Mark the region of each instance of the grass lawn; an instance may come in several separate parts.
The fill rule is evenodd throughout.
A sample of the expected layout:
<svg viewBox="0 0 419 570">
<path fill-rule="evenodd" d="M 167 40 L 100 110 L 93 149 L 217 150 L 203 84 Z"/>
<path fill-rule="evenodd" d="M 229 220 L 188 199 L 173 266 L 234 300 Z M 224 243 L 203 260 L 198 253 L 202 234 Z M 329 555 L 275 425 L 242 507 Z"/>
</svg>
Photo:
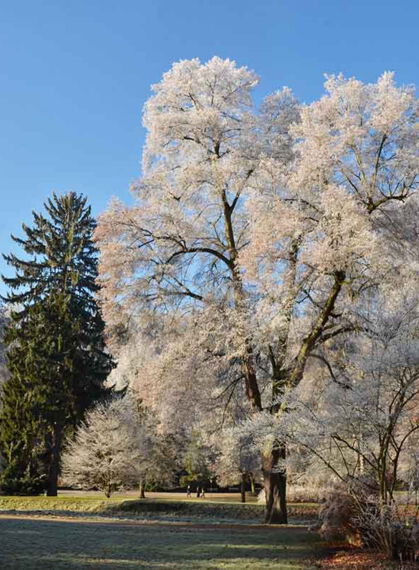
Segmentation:
<svg viewBox="0 0 419 570">
<path fill-rule="evenodd" d="M 223 521 L 234 522 L 244 521 L 258 523 L 263 520 L 263 505 L 255 502 L 251 502 L 244 504 L 240 503 L 237 496 L 226 496 L 215 494 L 204 499 L 188 499 L 183 495 L 172 493 L 150 493 L 146 500 L 138 500 L 138 494 L 115 494 L 111 499 L 107 499 L 101 494 L 82 494 L 62 494 L 57 497 L 0 497 L 0 512 L 8 513 L 17 511 L 28 514 L 35 514 L 40 511 L 56 515 L 96 515 L 128 518 L 157 519 L 164 521 L 183 519 L 184 521 L 198 519 L 202 522 L 214 522 Z M 317 515 L 318 505 L 309 503 L 289 504 L 290 521 L 294 523 L 310 523 Z"/>
<path fill-rule="evenodd" d="M 308 532 L 302 524 L 285 527 L 267 527 L 257 524 L 263 519 L 263 506 L 254 502 L 242 505 L 236 496 L 212 495 L 203 500 L 194 498 L 187 500 L 184 495 L 164 493 L 150 493 L 146 500 L 138 500 L 137 493 L 117 494 L 108 500 L 98 493 L 65 493 L 55 497 L 0 497 L 0 569 L 30 569 L 137 568 L 186 569 L 212 569 L 295 570 L 307 567 L 306 560 L 316 558 L 320 544 L 318 535 Z M 310 504 L 291 505 L 292 522 L 311 518 L 317 507 Z"/>
<path fill-rule="evenodd" d="M 142 523 L 135 521 L 127 521 L 76 519 L 60 519 L 50 520 L 39 518 L 13 517 L 5 514 L 0 517 L 0 569 L 45 570 L 108 568 L 117 569 L 163 569 L 196 570 L 209 569 L 296 570 L 308 567 L 307 559 L 316 557 L 320 543 L 315 533 L 309 533 L 302 527 L 266 527 L 222 525 Z"/>
</svg>

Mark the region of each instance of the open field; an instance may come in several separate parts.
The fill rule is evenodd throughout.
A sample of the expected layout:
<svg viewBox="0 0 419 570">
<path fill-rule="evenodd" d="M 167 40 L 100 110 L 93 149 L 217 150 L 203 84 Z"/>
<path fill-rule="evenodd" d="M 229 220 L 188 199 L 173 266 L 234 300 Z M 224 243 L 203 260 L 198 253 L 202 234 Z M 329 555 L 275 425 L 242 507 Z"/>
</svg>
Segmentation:
<svg viewBox="0 0 419 570">
<path fill-rule="evenodd" d="M 241 505 L 238 495 L 215 494 L 204 499 L 186 499 L 185 495 L 174 493 L 149 493 L 147 499 L 139 501 L 137 492 L 116 494 L 109 500 L 99 493 L 63 492 L 57 497 L 0 497 L 0 569 L 34 569 L 147 568 L 198 570 L 207 569 L 301 570 L 305 568 L 331 570 L 394 570 L 398 566 L 373 553 L 351 549 L 341 544 L 326 547 L 315 532 L 309 532 L 306 527 L 316 519 L 318 505 L 311 503 L 290 504 L 290 526 L 265 526 L 260 523 L 263 517 L 263 506 L 252 501 Z"/>
<path fill-rule="evenodd" d="M 268 526 L 260 524 L 263 518 L 263 507 L 252 496 L 247 504 L 240 503 L 238 494 L 210 494 L 203 500 L 177 493 L 148 493 L 147 499 L 139 501 L 137 492 L 119 493 L 108 499 L 98 492 L 72 492 L 60 492 L 58 497 L 0 497 L 0 569 L 5 570 L 109 568 L 148 568 L 197 570 L 208 569 L 301 570 L 305 568 L 331 570 L 395 570 L 398 566 L 373 553 L 351 549 L 342 544 L 324 545 L 316 533 L 307 531 L 307 526 L 316 520 L 318 505 L 311 503 L 290 503 L 290 526 Z"/>
<path fill-rule="evenodd" d="M 173 493 L 148 493 L 147 499 L 139 500 L 138 493 L 116 494 L 110 499 L 106 499 L 102 494 L 63 493 L 56 497 L 4 497 L 0 497 L 0 513 L 20 513 L 30 515 L 42 513 L 54 516 L 95 516 L 130 519 L 150 519 L 169 522 L 181 519 L 185 521 L 244 523 L 260 523 L 263 519 L 263 505 L 254 501 L 244 504 L 240 503 L 238 496 L 215 494 L 202 499 L 191 498 L 187 499 L 185 495 Z M 301 524 L 309 524 L 317 515 L 318 505 L 311 503 L 298 503 L 289 505 L 290 522 Z"/>
<path fill-rule="evenodd" d="M 296 570 L 308 567 L 308 559 L 315 557 L 321 545 L 317 536 L 301 527 L 266 527 L 258 526 L 163 524 L 131 522 L 79 520 L 29 518 L 1 515 L 0 520 L 0 533 L 2 545 L 0 552 L 0 569 L 41 569 L 47 570 L 108 568 L 117 569 L 130 569 L 145 568 L 197 570 L 206 569 L 219 569 Z"/>
<path fill-rule="evenodd" d="M 72 493 L 62 493 L 57 497 L 0 497 L 0 532 L 1 540 L 0 569 L 58 569 L 101 568 L 224 569 L 296 570 L 307 567 L 306 560 L 316 558 L 321 544 L 316 534 L 308 532 L 301 522 L 287 527 L 267 527 L 259 524 L 263 517 L 263 506 L 253 501 L 243 505 L 239 501 L 239 496 L 217 494 L 208 496 L 204 499 L 186 499 L 185 495 L 172 493 L 149 493 L 146 500 L 138 500 L 138 493 L 117 494 L 108 500 L 99 493 Z M 302 504 L 291 507 L 298 510 L 298 516 L 293 516 L 294 520 L 313 517 L 316 505 Z"/>
</svg>

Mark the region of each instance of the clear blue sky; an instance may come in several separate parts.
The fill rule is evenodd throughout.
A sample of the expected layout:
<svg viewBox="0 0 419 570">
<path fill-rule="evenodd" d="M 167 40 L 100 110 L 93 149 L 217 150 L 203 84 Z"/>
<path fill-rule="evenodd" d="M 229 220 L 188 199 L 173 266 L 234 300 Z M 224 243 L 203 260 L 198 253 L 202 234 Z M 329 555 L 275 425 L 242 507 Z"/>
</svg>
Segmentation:
<svg viewBox="0 0 419 570">
<path fill-rule="evenodd" d="M 96 214 L 105 208 L 111 196 L 116 195 L 129 200 L 129 183 L 137 177 L 144 132 L 141 126 L 141 109 L 150 92 L 150 87 L 175 60 L 197 57 L 204 61 L 215 55 L 230 58 L 255 70 L 261 77 L 260 96 L 288 84 L 301 100 L 308 102 L 322 94 L 323 74 L 341 72 L 371 82 L 385 70 L 394 70 L 400 83 L 419 83 L 418 48 L 419 2 L 415 0 L 124 0 L 0 0 L 0 70 L 1 78 L 0 101 L 0 252 L 11 251 L 10 232 L 19 234 L 21 221 L 30 222 L 32 209 L 41 209 L 43 200 L 54 190 L 60 192 L 71 189 L 88 195 Z M 0 273 L 6 270 L 0 260 Z"/>
</svg>

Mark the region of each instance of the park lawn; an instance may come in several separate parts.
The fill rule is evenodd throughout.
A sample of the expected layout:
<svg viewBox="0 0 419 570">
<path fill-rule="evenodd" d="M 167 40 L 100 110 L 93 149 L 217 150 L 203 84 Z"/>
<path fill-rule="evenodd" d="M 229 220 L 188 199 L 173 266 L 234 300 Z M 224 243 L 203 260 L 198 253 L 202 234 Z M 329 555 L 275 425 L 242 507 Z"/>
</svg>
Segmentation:
<svg viewBox="0 0 419 570">
<path fill-rule="evenodd" d="M 263 505 L 252 502 L 244 504 L 216 496 L 204 500 L 196 499 L 187 500 L 181 495 L 153 493 L 146 500 L 139 500 L 133 495 L 115 495 L 109 499 L 104 498 L 102 494 L 88 495 L 60 495 L 56 497 L 22 497 L 16 496 L 10 497 L 0 496 L 0 511 L 5 513 L 17 511 L 29 514 L 46 511 L 50 514 L 61 515 L 73 515 L 94 514 L 105 516 L 143 517 L 164 518 L 199 518 L 214 522 L 220 520 L 240 521 L 244 520 L 259 522 L 263 519 Z M 298 503 L 289 505 L 290 518 L 292 522 L 300 522 L 313 520 L 317 515 L 318 505 L 310 503 Z"/>
<path fill-rule="evenodd" d="M 98 496 L 64 496 L 55 497 L 37 496 L 0 496 L 0 512 L 13 510 L 22 511 L 63 511 L 86 512 L 90 512 L 98 510 L 108 505 L 121 502 L 125 497 L 117 497 L 108 499 Z"/>
<path fill-rule="evenodd" d="M 68 570 L 101 568 L 124 569 L 147 568 L 151 569 L 184 570 L 222 569 L 231 570 L 300 570 L 309 566 L 308 560 L 316 558 L 322 546 L 317 535 L 306 531 L 303 527 L 273 527 L 226 525 L 139 523 L 134 521 L 56 519 L 17 517 L 2 515 L 0 519 L 0 568 L 22 570 L 41 569 Z"/>
</svg>

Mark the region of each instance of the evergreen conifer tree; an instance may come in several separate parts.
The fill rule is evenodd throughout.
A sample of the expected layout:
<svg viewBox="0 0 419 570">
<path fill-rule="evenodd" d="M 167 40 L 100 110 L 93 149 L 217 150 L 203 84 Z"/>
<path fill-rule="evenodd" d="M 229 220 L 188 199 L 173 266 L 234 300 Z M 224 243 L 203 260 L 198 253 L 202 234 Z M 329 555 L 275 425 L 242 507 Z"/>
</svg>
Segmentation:
<svg viewBox="0 0 419 570">
<path fill-rule="evenodd" d="M 2 410 L 0 414 L 0 449 L 6 461 L 1 484 L 3 490 L 11 493 L 36 492 L 44 485 L 50 495 L 56 495 L 60 455 L 64 438 L 83 418 L 85 411 L 106 394 L 104 382 L 112 366 L 111 358 L 105 351 L 103 335 L 104 325 L 95 300 L 97 268 L 97 251 L 92 240 L 95 223 L 85 197 L 72 192 L 62 196 L 55 195 L 45 203 L 47 216 L 33 212 L 33 227 L 24 226 L 25 239 L 13 238 L 29 257 L 23 260 L 12 254 L 3 257 L 15 269 L 15 276 L 4 280 L 11 290 L 5 300 L 17 308 L 12 314 L 13 319 L 6 336 L 6 343 L 9 347 L 7 356 L 10 377 L 4 385 L 2 393 Z"/>
<path fill-rule="evenodd" d="M 6 379 L 8 375 L 6 363 L 6 353 L 4 339 L 5 332 L 9 319 L 6 308 L 3 304 L 0 304 L 0 384 Z"/>
</svg>

